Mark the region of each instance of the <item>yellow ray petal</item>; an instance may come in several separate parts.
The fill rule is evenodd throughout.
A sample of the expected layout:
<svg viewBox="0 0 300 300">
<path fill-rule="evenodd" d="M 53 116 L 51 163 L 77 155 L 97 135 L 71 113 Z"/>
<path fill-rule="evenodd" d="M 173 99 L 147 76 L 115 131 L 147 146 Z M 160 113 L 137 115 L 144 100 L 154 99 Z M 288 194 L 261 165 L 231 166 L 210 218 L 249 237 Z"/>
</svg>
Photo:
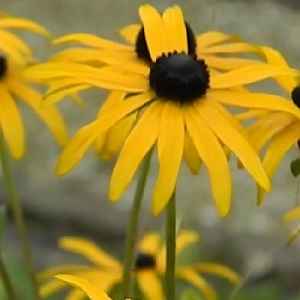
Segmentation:
<svg viewBox="0 0 300 300">
<path fill-rule="evenodd" d="M 181 268 L 176 271 L 176 277 L 180 277 L 181 278 L 199 290 L 204 294 L 206 300 L 217 300 L 217 296 L 215 291 L 209 284 L 205 279 L 195 272 L 186 268 Z"/>
<path fill-rule="evenodd" d="M 100 266 L 104 266 L 110 268 L 118 270 L 121 266 L 119 262 L 110 255 L 104 251 L 98 246 L 94 243 L 85 239 L 81 238 L 73 237 L 66 237 L 59 238 L 59 247 L 63 249 L 71 252 L 76 253 L 85 257 L 93 263 Z"/>
<path fill-rule="evenodd" d="M 175 5 L 165 10 L 162 17 L 165 24 L 166 31 L 170 48 L 169 51 L 174 52 L 172 51 L 183 52 L 188 53 L 187 36 L 185 23 L 183 15 L 181 10 L 179 6 Z"/>
<path fill-rule="evenodd" d="M 167 35 L 165 25 L 160 15 L 156 9 L 146 3 L 145 5 L 140 6 L 139 11 L 139 15 L 141 19 L 142 23 L 144 27 L 146 41 L 149 51 L 151 59 L 155 62 L 158 57 L 162 55 L 162 53 L 167 53 L 170 49 L 167 39 Z"/>
<path fill-rule="evenodd" d="M 151 254 L 155 256 L 161 244 L 161 235 L 156 233 L 151 233 L 147 234 L 138 242 L 137 249 L 138 252 Z"/>
<path fill-rule="evenodd" d="M 201 48 L 201 52 L 206 54 L 213 53 L 260 53 L 261 51 L 260 47 L 255 46 L 250 44 L 244 43 L 243 42 L 241 43 L 235 42 L 237 43 L 231 43 L 209 47 L 202 49 Z"/>
<path fill-rule="evenodd" d="M 266 58 L 267 62 L 271 64 L 272 65 L 285 68 L 289 68 L 288 64 L 282 55 L 277 51 L 269 47 L 261 47 L 262 50 Z M 290 91 L 299 84 L 295 77 L 291 77 L 287 76 L 284 77 L 280 76 L 276 78 L 281 87 L 288 92 L 292 92 Z"/>
<path fill-rule="evenodd" d="M 67 143 L 68 139 L 68 133 L 66 125 L 63 118 L 58 109 L 51 105 L 44 106 L 40 104 L 41 99 L 41 95 L 39 93 L 23 84 L 16 81 L 9 81 L 9 87 L 13 93 L 25 102 L 38 116 L 47 126 L 59 144 L 63 145 Z"/>
<path fill-rule="evenodd" d="M 75 276 L 69 275 L 65 275 L 61 274 L 54 277 L 62 281 L 75 287 L 80 289 L 85 292 L 85 293 L 90 299 L 91 300 L 110 300 L 112 299 L 107 296 L 107 294 L 100 290 L 96 285 L 92 284 L 89 280 Z"/>
<path fill-rule="evenodd" d="M 194 264 L 188 267 L 200 273 L 206 273 L 218 276 L 228 280 L 236 284 L 240 283 L 241 279 L 240 276 L 229 268 L 225 266 L 215 263 L 205 262 Z"/>
<path fill-rule="evenodd" d="M 202 101 L 200 106 L 196 106 L 200 115 L 207 123 L 219 139 L 223 141 L 225 145 L 227 145 L 238 158 L 254 179 L 266 190 L 270 190 L 270 183 L 258 155 L 248 141 L 248 138 L 240 125 L 235 118 L 230 115 L 221 105 L 214 101 L 206 102 Z"/>
<path fill-rule="evenodd" d="M 127 97 L 127 101 L 124 101 L 115 108 L 101 118 L 99 118 L 93 122 L 83 127 L 76 133 L 74 137 L 71 141 L 64 149 L 58 161 L 56 169 L 57 174 L 61 175 L 64 174 L 74 167 L 81 159 L 87 150 L 94 141 L 102 134 L 121 119 L 143 106 L 153 98 L 153 94 L 149 91 L 148 93 L 140 94 L 136 96 Z"/>
<path fill-rule="evenodd" d="M 160 102 L 155 102 L 148 107 L 139 120 L 126 140 L 112 174 L 110 184 L 109 196 L 112 201 L 117 201 L 131 181 L 135 173 L 143 158 L 151 148 L 156 141 L 159 128 L 162 106 Z"/>
<path fill-rule="evenodd" d="M 198 233 L 194 231 L 184 230 L 182 230 L 179 234 L 176 239 L 176 255 L 180 255 L 181 252 L 186 248 L 195 243 L 199 241 L 200 238 Z"/>
<path fill-rule="evenodd" d="M 272 178 L 277 168 L 283 157 L 286 153 L 300 138 L 299 121 L 293 123 L 289 126 L 284 129 L 281 133 L 274 138 L 272 140 L 263 160 L 263 166 L 270 179 Z M 264 189 L 258 187 L 257 198 L 257 204 L 260 205 L 263 201 L 265 193 Z"/>
<path fill-rule="evenodd" d="M 296 219 L 299 219 L 300 217 L 300 207 L 298 207 L 294 208 L 294 209 L 290 211 L 285 214 L 284 215 L 282 218 L 283 221 L 286 222 L 292 221 Z"/>
<path fill-rule="evenodd" d="M 23 66 L 27 63 L 26 62 L 25 58 L 19 50 L 10 43 L 6 41 L 5 42 L 5 38 L 2 39 L 2 37 L 0 34 L 1 41 L 3 41 L 4 42 L 0 43 L 0 51 L 5 55 L 12 59 L 18 66 Z"/>
<path fill-rule="evenodd" d="M 139 24 L 132 24 L 130 25 L 125 27 L 120 30 L 119 29 L 119 34 L 127 41 L 132 44 L 135 44 L 138 34 L 141 29 L 141 25 Z"/>
<path fill-rule="evenodd" d="M 222 103 L 233 106 L 245 108 L 264 109 L 274 111 L 282 111 L 290 113 L 300 119 L 300 112 L 298 108 L 290 101 L 285 98 L 275 95 L 260 93 L 248 93 L 232 91 L 222 91 L 210 90 L 207 95 L 208 98 L 212 98 Z"/>
<path fill-rule="evenodd" d="M 0 19 L 0 28 L 3 29 L 8 29 L 6 28 L 13 29 L 23 29 L 27 31 L 31 31 L 49 38 L 51 37 L 50 33 L 43 27 L 36 23 L 32 21 L 21 18 L 3 18 L 5 19 Z"/>
<path fill-rule="evenodd" d="M 183 156 L 190 170 L 193 174 L 198 174 L 199 170 L 200 170 L 201 164 L 202 162 L 190 136 L 188 133 L 185 133 L 184 146 L 183 152 Z"/>
<path fill-rule="evenodd" d="M 16 159 L 20 159 L 23 156 L 25 148 L 25 134 L 22 119 L 14 99 L 12 97 L 6 87 L 1 84 L 0 87 L 1 109 L 0 112 L 0 121 L 3 133 L 4 138 L 8 146 L 12 156 Z"/>
<path fill-rule="evenodd" d="M 142 292 L 146 297 L 148 299 L 163 300 L 164 298 L 162 289 L 162 285 L 160 280 L 155 272 L 151 271 L 141 271 L 137 273 L 137 279 L 138 285 L 140 288 Z"/>
<path fill-rule="evenodd" d="M 126 93 L 121 91 L 112 91 L 107 98 L 101 107 L 97 116 L 97 118 L 98 118 L 108 112 L 115 107 L 117 107 L 124 99 L 126 95 Z"/>
<path fill-rule="evenodd" d="M 227 214 L 230 208 L 232 188 L 231 176 L 225 154 L 218 140 L 206 123 L 202 120 L 194 107 L 185 106 L 184 113 L 187 130 L 189 133 L 200 156 L 204 163 L 206 165 L 210 175 L 212 192 L 215 200 L 218 211 L 223 217 Z"/>
<path fill-rule="evenodd" d="M 160 127 L 158 135 L 158 151 L 159 165 L 160 165 L 158 177 L 154 189 L 152 199 L 152 211 L 155 216 L 159 214 L 168 202 L 175 188 L 183 154 L 184 134 L 184 122 L 181 109 L 176 103 L 169 101 L 164 106 L 161 116 Z"/>
<path fill-rule="evenodd" d="M 101 38 L 91 34 L 79 33 L 77 34 L 71 34 L 63 36 L 52 41 L 54 42 L 51 42 L 55 45 L 67 43 L 81 43 L 81 44 L 93 47 L 110 50 L 127 51 L 133 51 L 132 47 L 123 45 L 106 39 Z"/>
<path fill-rule="evenodd" d="M 85 298 L 85 293 L 81 290 L 77 289 L 72 291 L 63 299 L 66 300 L 81 300 Z"/>
<path fill-rule="evenodd" d="M 204 33 L 196 37 L 198 48 L 201 50 L 212 45 L 226 41 L 230 40 L 233 41 L 241 41 L 241 39 L 236 36 L 225 34 L 221 32 L 215 31 L 210 31 L 205 33 Z"/>
<path fill-rule="evenodd" d="M 58 280 L 53 279 L 45 284 L 41 285 L 40 289 L 39 290 L 40 295 L 42 298 L 46 298 L 56 293 L 61 291 L 66 288 L 66 284 Z"/>
</svg>

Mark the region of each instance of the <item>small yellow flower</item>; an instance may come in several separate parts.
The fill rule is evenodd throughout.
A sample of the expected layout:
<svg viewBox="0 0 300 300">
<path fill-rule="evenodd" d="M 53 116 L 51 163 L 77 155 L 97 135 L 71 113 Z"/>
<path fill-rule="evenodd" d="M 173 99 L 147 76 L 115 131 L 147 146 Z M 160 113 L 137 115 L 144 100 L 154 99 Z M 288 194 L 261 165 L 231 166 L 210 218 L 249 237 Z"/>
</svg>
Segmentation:
<svg viewBox="0 0 300 300">
<path fill-rule="evenodd" d="M 29 106 L 47 126 L 59 143 L 63 145 L 67 142 L 67 133 L 64 121 L 58 110 L 52 105 L 42 105 L 41 100 L 42 96 L 30 84 L 35 82 L 24 75 L 24 71 L 27 67 L 28 63 L 33 60 L 31 49 L 19 38 L 14 34 L 11 33 L 7 30 L 17 28 L 35 32 L 49 37 L 48 32 L 43 28 L 35 23 L 25 19 L 14 18 L 8 16 L 0 18 L 0 51 L 3 51 L 0 55 L 0 96 L 1 100 L 0 111 L 0 130 L 9 148 L 11 154 L 16 160 L 23 156 L 25 148 L 25 134 L 23 126 L 23 122 L 18 107 L 18 101 L 22 102 Z"/>
<path fill-rule="evenodd" d="M 96 284 L 100 290 L 107 292 L 116 284 L 121 282 L 123 268 L 121 263 L 93 243 L 79 238 L 69 237 L 65 237 L 59 240 L 60 247 L 66 250 L 82 255 L 94 264 L 94 266 L 76 265 L 66 265 L 50 268 L 42 272 L 39 276 L 40 280 L 49 279 L 41 288 L 41 295 L 45 297 L 58 292 L 66 287 L 63 284 L 52 277 L 59 273 L 74 275 L 87 279 Z M 160 235 L 156 233 L 151 233 L 144 236 L 137 246 L 137 254 L 133 274 L 137 281 L 139 287 L 144 295 L 149 299 L 161 300 L 164 298 L 162 288 L 161 278 L 165 271 L 166 249 Z M 217 299 L 216 292 L 204 278 L 201 274 L 210 274 L 222 277 L 234 283 L 239 283 L 239 276 L 234 272 L 225 266 L 215 263 L 203 262 L 176 266 L 176 277 L 185 281 L 201 291 L 207 300 L 212 300 Z M 187 231 L 181 231 L 176 240 L 176 256 L 178 257 L 186 247 L 198 241 L 198 236 L 195 232 Z M 83 299 L 84 295 L 81 291 L 76 290 L 69 293 L 70 298 L 79 300 Z"/>
<path fill-rule="evenodd" d="M 225 217 L 231 207 L 232 181 L 227 159 L 223 149 L 224 144 L 236 155 L 256 182 L 265 190 L 270 190 L 270 183 L 262 167 L 259 157 L 250 144 L 244 130 L 237 121 L 223 106 L 229 105 L 244 108 L 252 108 L 288 111 L 299 119 L 300 112 L 284 98 L 260 93 L 250 93 L 236 87 L 274 76 L 285 75 L 297 76 L 299 72 L 286 68 L 281 68 L 259 63 L 222 74 L 210 72 L 205 61 L 197 56 L 195 49 L 191 52 L 184 19 L 178 5 L 167 9 L 162 16 L 150 5 L 142 5 L 139 10 L 143 27 L 137 38 L 138 59 L 130 47 L 84 35 L 84 40 L 90 45 L 100 43 L 99 47 L 107 48 L 105 55 L 98 57 L 107 65 L 99 67 L 75 63 L 49 63 L 31 68 L 27 74 L 36 78 L 40 77 L 51 81 L 61 77 L 62 82 L 76 82 L 119 92 L 114 101 L 120 103 L 99 116 L 94 121 L 79 130 L 60 156 L 56 170 L 59 175 L 67 173 L 79 162 L 89 148 L 106 132 L 130 116 L 138 115 L 133 127 L 128 129 L 128 133 L 111 177 L 109 195 L 111 201 L 117 201 L 129 185 L 143 158 L 153 147 L 157 146 L 160 168 L 152 198 L 152 207 L 154 215 L 160 213 L 169 200 L 176 185 L 183 157 L 194 174 L 199 170 L 201 160 L 206 166 L 210 174 L 212 193 L 219 213 Z M 146 59 L 149 52 L 150 61 Z"/>
</svg>

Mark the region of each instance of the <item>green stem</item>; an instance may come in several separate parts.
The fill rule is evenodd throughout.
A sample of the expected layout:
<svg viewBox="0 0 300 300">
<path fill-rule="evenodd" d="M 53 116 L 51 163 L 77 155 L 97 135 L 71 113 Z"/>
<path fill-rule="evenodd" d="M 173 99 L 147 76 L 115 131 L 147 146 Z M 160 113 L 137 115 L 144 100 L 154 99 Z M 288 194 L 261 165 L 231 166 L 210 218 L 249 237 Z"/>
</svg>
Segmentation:
<svg viewBox="0 0 300 300">
<path fill-rule="evenodd" d="M 166 271 L 165 275 L 166 293 L 166 300 L 175 300 L 176 291 L 175 288 L 175 273 L 176 251 L 176 194 L 175 189 L 167 205 L 166 210 Z"/>
<path fill-rule="evenodd" d="M 150 166 L 152 151 L 151 149 L 145 157 L 142 165 L 139 172 L 138 181 L 133 202 L 126 239 L 124 265 L 122 283 L 121 299 L 125 299 L 129 297 L 130 289 L 131 291 L 132 274 L 134 255 L 135 246 L 138 227 L 138 222 L 141 206 L 142 201 L 147 177 Z"/>
<path fill-rule="evenodd" d="M 10 159 L 2 137 L 0 137 L 0 154 L 4 181 L 7 189 L 8 197 L 9 204 L 12 211 L 17 231 L 20 239 L 21 245 L 22 254 L 25 266 L 27 270 L 31 283 L 34 295 L 34 300 L 39 300 L 40 298 L 37 284 L 35 274 L 31 252 L 30 247 L 29 241 L 26 228 L 21 205 L 17 195 L 12 173 L 9 160 Z"/>
<path fill-rule="evenodd" d="M 16 300 L 17 298 L 14 291 L 13 287 L 10 280 L 9 275 L 5 266 L 2 256 L 1 252 L 0 254 L 0 274 L 2 282 L 8 298 L 10 300 Z"/>
</svg>

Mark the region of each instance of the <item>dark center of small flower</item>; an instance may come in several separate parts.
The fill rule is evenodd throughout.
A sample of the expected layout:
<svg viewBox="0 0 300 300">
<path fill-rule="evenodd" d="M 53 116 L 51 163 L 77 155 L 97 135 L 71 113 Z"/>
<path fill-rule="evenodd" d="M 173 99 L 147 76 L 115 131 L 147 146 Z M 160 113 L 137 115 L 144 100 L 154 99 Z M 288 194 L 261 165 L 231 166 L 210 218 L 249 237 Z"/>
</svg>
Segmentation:
<svg viewBox="0 0 300 300">
<path fill-rule="evenodd" d="M 291 94 L 291 98 L 295 105 L 299 108 L 300 108 L 300 86 L 296 86 L 292 91 Z"/>
<path fill-rule="evenodd" d="M 155 258 L 152 254 L 146 253 L 138 253 L 138 254 L 135 261 L 135 267 L 134 265 L 135 270 L 141 270 L 150 269 L 154 269 L 156 266 L 156 262 Z"/>
<path fill-rule="evenodd" d="M 7 62 L 7 58 L 6 60 L 5 56 L 0 55 L 0 79 L 2 79 L 6 74 L 8 67 Z"/>
<path fill-rule="evenodd" d="M 148 47 L 146 41 L 144 27 L 142 27 L 139 32 L 136 39 L 135 48 L 136 53 L 139 58 L 144 60 L 149 63 L 152 63 Z M 185 22 L 187 40 L 188 48 L 188 54 L 193 55 L 197 54 L 196 53 L 196 39 L 193 31 L 187 22 Z"/>
<path fill-rule="evenodd" d="M 162 56 L 157 59 L 150 69 L 149 82 L 150 80 L 150 87 L 155 91 L 158 96 L 167 100 L 172 100 L 180 102 L 181 104 L 193 101 L 203 96 L 209 87 L 209 72 L 204 60 L 199 59 L 195 56 L 187 55 L 188 54 L 174 52 L 174 53 L 163 54 Z"/>
</svg>

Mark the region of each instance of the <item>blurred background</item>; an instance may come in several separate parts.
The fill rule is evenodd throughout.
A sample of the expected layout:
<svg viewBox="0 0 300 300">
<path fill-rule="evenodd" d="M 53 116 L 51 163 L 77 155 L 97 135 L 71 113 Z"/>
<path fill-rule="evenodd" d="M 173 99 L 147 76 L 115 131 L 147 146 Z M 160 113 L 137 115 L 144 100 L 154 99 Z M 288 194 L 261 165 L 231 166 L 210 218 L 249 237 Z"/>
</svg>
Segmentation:
<svg viewBox="0 0 300 300">
<path fill-rule="evenodd" d="M 255 185 L 244 171 L 237 170 L 235 160 L 231 161 L 235 184 L 235 191 L 231 213 L 227 218 L 221 219 L 217 214 L 210 192 L 207 171 L 203 168 L 199 176 L 192 176 L 184 165 L 182 167 L 178 195 L 179 217 L 182 228 L 193 228 L 201 233 L 201 242 L 196 252 L 202 259 L 225 263 L 245 276 L 250 276 L 238 299 L 300 299 L 300 240 L 291 246 L 285 246 L 291 227 L 295 228 L 297 224 L 292 224 L 290 228 L 280 222 L 282 215 L 298 203 L 298 187 L 299 181 L 292 176 L 289 169 L 290 161 L 299 156 L 298 149 L 293 149 L 282 163 L 274 179 L 273 192 L 269 194 L 261 207 L 256 207 L 256 198 Z M 126 227 L 135 185 L 135 181 L 118 204 L 110 204 L 107 198 L 108 184 L 114 161 L 99 161 L 92 153 L 88 154 L 72 172 L 59 179 L 54 173 L 54 166 L 61 149 L 57 146 L 47 130 L 27 108 L 22 106 L 28 137 L 26 158 L 18 162 L 14 162 L 14 173 L 29 229 L 37 270 L 65 261 L 67 255 L 57 248 L 57 237 L 65 235 L 78 235 L 92 238 L 117 257 L 122 258 Z M 300 21 L 300 3 L 295 0 L 251 0 L 187 0 L 169 1 L 149 1 L 160 10 L 176 3 L 182 7 L 186 19 L 197 34 L 214 29 L 241 36 L 252 43 L 267 45 L 279 49 L 294 67 L 300 68 L 300 43 L 299 39 Z M 31 19 L 46 27 L 56 37 L 73 32 L 88 32 L 112 39 L 120 40 L 117 30 L 130 23 L 138 22 L 137 7 L 145 1 L 131 0 L 112 1 L 108 0 L 1 0 L 0 9 L 13 15 Z M 95 90 L 80 94 L 86 106 L 80 107 L 68 99 L 59 104 L 65 116 L 72 134 L 81 126 L 94 118 L 100 105 L 105 97 L 105 93 Z M 9 221 L 6 228 L 5 243 L 6 257 L 10 264 L 16 283 L 22 285 L 24 298 L 26 299 L 26 287 L 20 265 L 19 246 L 14 226 Z M 163 216 L 152 219 L 149 209 L 149 192 L 145 199 L 140 228 L 140 236 L 151 230 L 162 230 Z M 43 39 L 32 34 L 22 34 L 33 47 L 37 57 L 41 60 L 45 59 L 54 51 Z M 2 203 L 6 203 L 5 189 L 1 180 L 0 196 Z M 152 185 L 157 166 L 153 166 L 148 191 Z M 222 291 L 222 282 L 216 282 L 216 286 Z"/>
</svg>

